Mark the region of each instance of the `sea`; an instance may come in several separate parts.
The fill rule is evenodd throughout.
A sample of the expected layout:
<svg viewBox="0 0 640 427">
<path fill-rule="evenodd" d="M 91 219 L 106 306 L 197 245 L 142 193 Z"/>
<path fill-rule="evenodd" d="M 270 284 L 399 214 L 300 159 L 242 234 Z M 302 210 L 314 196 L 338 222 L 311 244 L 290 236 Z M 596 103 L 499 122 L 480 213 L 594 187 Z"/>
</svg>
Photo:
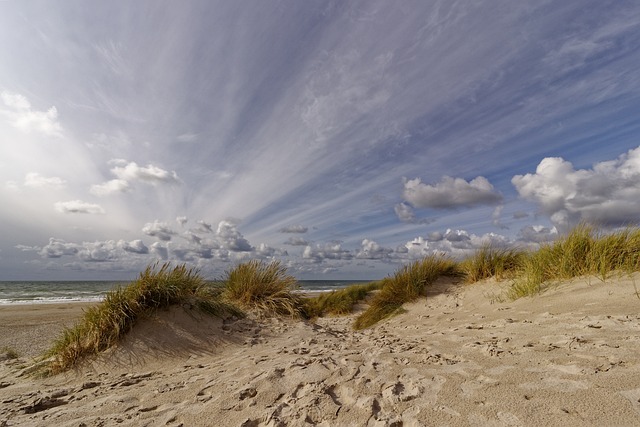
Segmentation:
<svg viewBox="0 0 640 427">
<path fill-rule="evenodd" d="M 7 305 L 79 302 L 98 302 L 103 299 L 106 293 L 120 286 L 125 286 L 131 282 L 117 281 L 0 281 L 0 306 Z M 298 282 L 300 286 L 300 292 L 305 293 L 327 292 L 343 288 L 353 284 L 366 283 L 370 281 L 356 280 L 302 280 Z"/>
</svg>

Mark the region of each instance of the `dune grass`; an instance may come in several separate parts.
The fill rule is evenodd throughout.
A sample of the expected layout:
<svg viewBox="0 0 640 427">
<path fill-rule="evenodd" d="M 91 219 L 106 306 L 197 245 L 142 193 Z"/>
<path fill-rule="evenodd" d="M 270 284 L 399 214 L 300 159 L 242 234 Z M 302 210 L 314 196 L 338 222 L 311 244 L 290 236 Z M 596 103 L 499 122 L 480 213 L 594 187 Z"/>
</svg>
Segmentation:
<svg viewBox="0 0 640 427">
<path fill-rule="evenodd" d="M 631 272 L 640 270 L 640 229 L 632 228 L 605 234 L 586 224 L 580 224 L 563 237 L 551 243 L 543 245 L 536 251 L 529 254 L 524 258 L 521 272 L 515 280 L 508 292 L 508 297 L 514 299 L 539 293 L 555 282 L 585 275 L 594 275 L 604 281 L 614 272 Z"/>
<path fill-rule="evenodd" d="M 293 292 L 298 289 L 297 280 L 292 276 L 287 274 L 286 268 L 278 261 L 274 261 L 268 264 L 257 260 L 253 260 L 246 263 L 240 264 L 226 273 L 226 277 L 223 279 L 224 287 L 222 298 L 229 303 L 237 305 L 243 309 L 256 310 L 264 314 L 281 316 L 281 315 L 298 317 L 304 313 L 304 305 L 303 298 Z"/>
<path fill-rule="evenodd" d="M 377 281 L 364 284 L 355 284 L 342 289 L 336 290 L 313 297 L 305 299 L 305 313 L 308 318 L 320 317 L 328 315 L 343 315 L 350 314 L 356 305 L 370 296 L 373 291 L 380 289 L 382 286 L 382 281 Z"/>
<path fill-rule="evenodd" d="M 2 347 L 0 350 L 0 360 L 11 360 L 19 358 L 19 354 L 14 348 L 10 347 Z"/>
<path fill-rule="evenodd" d="M 355 319 L 354 329 L 361 329 L 371 326 L 379 321 L 394 315 L 400 311 L 403 304 L 418 299 L 424 292 L 426 287 L 442 276 L 456 276 L 460 275 L 457 263 L 450 259 L 443 256 L 430 256 L 424 259 L 405 266 L 398 270 L 393 277 L 384 278 L 380 291 L 373 296 L 368 308 Z"/>
<path fill-rule="evenodd" d="M 510 248 L 496 248 L 489 245 L 485 245 L 479 249 L 471 256 L 460 262 L 459 267 L 468 283 L 472 283 L 489 278 L 494 278 L 501 280 L 515 277 L 522 268 L 524 262 L 527 256 L 526 252 L 522 250 Z"/>
<path fill-rule="evenodd" d="M 184 265 L 173 267 L 166 263 L 158 268 L 157 264 L 150 266 L 134 281 L 124 287 L 120 287 L 108 293 L 101 303 L 86 310 L 82 318 L 74 327 L 65 329 L 44 357 L 51 361 L 46 365 L 44 374 L 54 374 L 67 370 L 86 357 L 96 354 L 109 348 L 118 342 L 125 334 L 131 330 L 137 321 L 159 309 L 167 308 L 172 305 L 182 305 L 215 316 L 224 316 L 229 314 L 242 315 L 242 311 L 220 300 L 220 291 L 206 282 L 197 271 L 188 268 Z"/>
</svg>

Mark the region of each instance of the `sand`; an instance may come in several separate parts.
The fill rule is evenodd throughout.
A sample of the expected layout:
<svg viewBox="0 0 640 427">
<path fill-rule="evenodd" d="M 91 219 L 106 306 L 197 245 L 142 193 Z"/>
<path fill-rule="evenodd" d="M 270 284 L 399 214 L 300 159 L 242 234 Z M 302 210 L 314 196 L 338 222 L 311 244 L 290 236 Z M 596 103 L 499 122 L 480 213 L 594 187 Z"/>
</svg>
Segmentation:
<svg viewBox="0 0 640 427">
<path fill-rule="evenodd" d="M 354 317 L 324 318 L 312 323 L 299 321 L 249 318 L 235 321 L 193 317 L 178 307 L 140 324 L 122 345 L 74 372 L 40 380 L 20 374 L 31 358 L 0 361 L 0 426 L 108 426 L 112 425 L 157 426 L 392 426 L 625 426 L 640 425 L 640 301 L 634 286 L 634 279 L 620 278 L 602 282 L 595 278 L 565 282 L 540 296 L 501 303 L 494 299 L 504 285 L 489 282 L 468 286 L 443 281 L 430 289 L 427 298 L 405 306 L 406 312 L 372 328 L 354 333 L 349 327 Z M 52 332 L 79 312 L 75 306 L 42 309 L 31 305 L 22 309 L 0 307 L 0 319 L 15 326 L 2 328 L 1 348 L 14 332 L 34 343 L 48 340 Z M 50 331 L 36 340 L 24 330 Z"/>
</svg>

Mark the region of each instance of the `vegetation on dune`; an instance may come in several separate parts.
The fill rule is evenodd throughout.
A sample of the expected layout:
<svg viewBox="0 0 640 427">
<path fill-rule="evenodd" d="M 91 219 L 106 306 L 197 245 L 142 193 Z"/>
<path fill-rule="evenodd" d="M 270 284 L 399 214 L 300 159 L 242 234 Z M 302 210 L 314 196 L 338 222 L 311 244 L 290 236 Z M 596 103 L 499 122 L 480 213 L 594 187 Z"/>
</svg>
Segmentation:
<svg viewBox="0 0 640 427">
<path fill-rule="evenodd" d="M 521 250 L 504 248 L 496 248 L 489 245 L 485 245 L 479 249 L 471 256 L 462 261 L 459 267 L 468 283 L 472 283 L 489 278 L 494 278 L 501 280 L 514 277 L 521 269 L 527 253 Z"/>
<path fill-rule="evenodd" d="M 66 329 L 44 356 L 51 359 L 46 366 L 44 374 L 54 374 L 68 369 L 84 358 L 96 354 L 109 348 L 118 342 L 135 324 L 141 318 L 159 309 L 166 308 L 172 305 L 184 305 L 214 316 L 241 315 L 241 311 L 220 299 L 220 289 L 211 286 L 195 271 L 183 265 L 172 268 L 169 264 L 164 264 L 158 269 L 156 265 L 150 266 L 134 281 L 125 287 L 121 287 L 109 292 L 101 303 L 86 310 L 82 318 L 74 327 Z"/>
<path fill-rule="evenodd" d="M 308 298 L 305 302 L 305 311 L 306 317 L 312 318 L 328 315 L 343 315 L 350 314 L 356 305 L 370 296 L 372 292 L 382 287 L 382 281 L 378 281 L 365 284 L 355 284 L 342 289 L 332 291 L 328 293 L 324 293 L 312 298 Z"/>
<path fill-rule="evenodd" d="M 384 278 L 380 291 L 373 296 L 367 309 L 355 319 L 354 329 L 363 329 L 393 315 L 398 313 L 404 303 L 411 302 L 423 295 L 426 287 L 430 285 L 441 276 L 456 276 L 460 274 L 457 263 L 450 259 L 442 256 L 430 256 L 424 259 L 405 266 L 398 270 L 393 277 Z"/>
<path fill-rule="evenodd" d="M 150 266 L 132 283 L 108 293 L 102 303 L 88 309 L 78 324 L 65 330 L 46 355 L 45 374 L 57 373 L 68 369 L 87 356 L 94 355 L 114 345 L 132 328 L 139 319 L 157 310 L 174 305 L 182 305 L 216 316 L 243 315 L 243 310 L 253 310 L 270 315 L 312 318 L 327 315 L 341 315 L 351 313 L 359 302 L 366 302 L 369 307 L 355 319 L 354 329 L 365 328 L 400 312 L 403 304 L 413 301 L 425 294 L 425 289 L 441 277 L 463 277 L 469 283 L 493 277 L 512 281 L 506 295 L 512 299 L 539 293 L 555 281 L 586 275 L 595 275 L 605 281 L 613 272 L 632 272 L 640 270 L 640 228 L 632 228 L 607 234 L 602 233 L 589 226 L 581 224 L 564 237 L 530 252 L 514 249 L 502 249 L 485 246 L 460 263 L 443 256 L 430 256 L 398 269 L 392 277 L 363 285 L 355 285 L 312 298 L 306 298 L 295 292 L 298 288 L 297 281 L 279 261 L 268 263 L 256 260 L 241 264 L 227 272 L 225 277 L 215 285 L 208 283 L 195 271 L 184 266 L 171 267 L 167 264 Z M 3 348 L 8 357 L 15 357 L 15 352 Z"/>
<path fill-rule="evenodd" d="M 19 357 L 19 353 L 14 349 L 10 347 L 2 347 L 0 350 L 0 360 L 11 360 L 16 359 Z"/>
<path fill-rule="evenodd" d="M 562 237 L 552 243 L 542 245 L 537 251 L 529 253 L 523 260 L 522 271 L 515 280 L 508 292 L 509 298 L 514 299 L 539 293 L 555 281 L 568 279 L 586 275 L 595 275 L 604 281 L 614 272 L 631 272 L 640 270 L 640 228 L 631 228 L 606 234 L 597 231 L 592 227 L 585 224 L 581 224 Z"/>
<path fill-rule="evenodd" d="M 257 310 L 270 315 L 283 315 L 296 317 L 304 313 L 303 297 L 293 292 L 298 289 L 297 280 L 292 276 L 287 274 L 286 268 L 278 260 L 267 264 L 257 260 L 253 260 L 246 263 L 241 264 L 226 273 L 224 280 L 224 289 L 222 295 L 223 299 L 244 309 Z"/>
</svg>

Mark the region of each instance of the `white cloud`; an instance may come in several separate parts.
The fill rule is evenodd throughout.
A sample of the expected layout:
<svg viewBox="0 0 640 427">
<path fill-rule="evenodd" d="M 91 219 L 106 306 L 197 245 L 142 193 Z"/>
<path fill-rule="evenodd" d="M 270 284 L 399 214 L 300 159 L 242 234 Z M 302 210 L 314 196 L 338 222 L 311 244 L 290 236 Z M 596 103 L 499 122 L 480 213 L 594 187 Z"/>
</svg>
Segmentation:
<svg viewBox="0 0 640 427">
<path fill-rule="evenodd" d="M 94 185 L 90 188 L 90 192 L 95 195 L 102 196 L 118 193 L 126 192 L 130 190 L 130 186 L 128 182 L 124 180 L 120 179 L 114 179 L 101 184 Z"/>
<path fill-rule="evenodd" d="M 44 177 L 37 173 L 33 172 L 27 174 L 24 181 L 24 186 L 32 188 L 40 188 L 61 189 L 66 186 L 66 181 L 58 177 Z"/>
<path fill-rule="evenodd" d="M 179 216 L 177 217 L 176 218 L 176 222 L 181 225 L 179 226 L 183 226 L 188 222 L 188 218 L 185 216 Z"/>
<path fill-rule="evenodd" d="M 65 255 L 76 255 L 81 247 L 74 243 L 68 243 L 62 239 L 50 238 L 49 243 L 42 248 L 40 252 L 41 255 L 46 258 L 59 258 Z"/>
<path fill-rule="evenodd" d="M 374 259 L 379 260 L 386 259 L 390 258 L 394 251 L 394 250 L 389 248 L 385 248 L 381 246 L 373 240 L 365 239 L 361 242 L 361 247 L 356 254 L 356 258 L 361 259 Z"/>
<path fill-rule="evenodd" d="M 99 205 L 81 201 L 82 200 L 74 200 L 72 201 L 62 202 L 58 202 L 54 204 L 55 210 L 61 213 L 69 213 L 92 214 L 104 214 L 105 210 Z"/>
<path fill-rule="evenodd" d="M 575 170 L 572 164 L 559 157 L 546 158 L 541 161 L 534 174 L 518 175 L 513 177 L 512 182 L 522 198 L 535 202 L 543 213 L 549 216 L 554 225 L 564 230 L 583 220 L 588 222 L 605 226 L 617 226 L 640 222 L 640 146 L 622 155 L 618 159 L 594 164 L 593 168 Z"/>
<path fill-rule="evenodd" d="M 147 223 L 143 226 L 142 231 L 144 234 L 155 237 L 163 241 L 167 241 L 171 240 L 172 236 L 178 234 L 171 229 L 167 223 L 156 220 L 152 223 Z"/>
<path fill-rule="evenodd" d="M 249 243 L 237 229 L 235 224 L 233 224 L 227 221 L 221 221 L 218 225 L 216 235 L 219 239 L 222 246 L 226 249 L 236 252 L 250 252 L 253 248 Z"/>
<path fill-rule="evenodd" d="M 298 233 L 302 234 L 307 232 L 309 228 L 301 225 L 289 225 L 291 226 L 284 227 L 280 229 L 281 234 L 282 233 Z"/>
<path fill-rule="evenodd" d="M 47 111 L 37 111 L 33 110 L 30 103 L 26 97 L 20 94 L 3 91 L 0 94 L 0 98 L 8 109 L 4 109 L 0 110 L 0 115 L 4 116 L 11 125 L 25 132 L 38 132 L 49 136 L 58 137 L 62 136 L 62 127 L 57 120 L 58 114 L 55 106 L 50 107 Z"/>
<path fill-rule="evenodd" d="M 114 167 L 111 171 L 115 176 L 122 180 L 129 181 L 141 181 L 154 184 L 158 183 L 173 184 L 178 184 L 180 181 L 175 171 L 170 172 L 156 166 L 150 164 L 144 167 L 140 166 L 134 162 L 130 162 L 126 165 L 122 165 L 122 160 L 118 159 L 119 166 Z"/>
<path fill-rule="evenodd" d="M 315 247 L 309 246 L 305 247 L 303 254 L 303 258 L 312 260 L 315 262 L 321 262 L 326 259 L 333 260 L 349 260 L 353 258 L 353 255 L 350 251 L 343 249 L 340 243 L 329 243 L 322 245 L 316 245 Z"/>
<path fill-rule="evenodd" d="M 444 176 L 441 182 L 434 185 L 425 184 L 418 178 L 411 180 L 404 179 L 404 185 L 403 196 L 405 200 L 415 207 L 420 208 L 449 209 L 460 207 L 468 207 L 486 204 L 494 204 L 498 203 L 502 200 L 502 196 L 497 192 L 487 179 L 481 176 L 477 177 L 469 182 L 461 178 L 455 178 Z"/>
</svg>

